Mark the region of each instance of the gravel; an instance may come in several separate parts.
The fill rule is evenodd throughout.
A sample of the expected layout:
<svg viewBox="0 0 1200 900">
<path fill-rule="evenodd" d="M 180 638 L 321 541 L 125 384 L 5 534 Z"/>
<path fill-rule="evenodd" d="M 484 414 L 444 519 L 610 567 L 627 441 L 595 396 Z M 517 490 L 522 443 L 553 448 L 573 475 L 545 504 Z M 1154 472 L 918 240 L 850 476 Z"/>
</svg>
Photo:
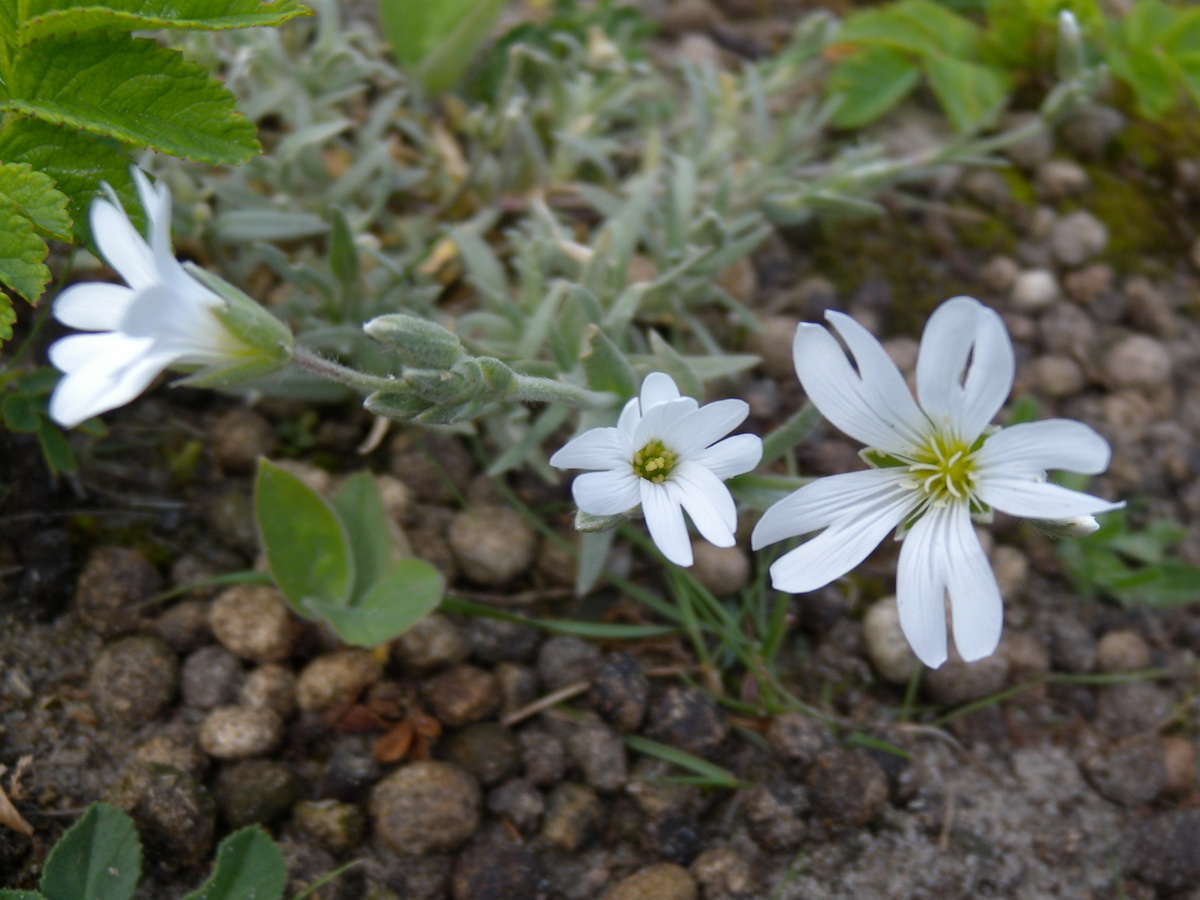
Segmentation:
<svg viewBox="0 0 1200 900">
<path fill-rule="evenodd" d="M 371 823 L 380 837 L 399 853 L 419 855 L 456 850 L 473 834 L 480 822 L 482 798 L 478 782 L 461 768 L 449 762 L 412 762 L 380 780 L 371 791 L 369 807 Z"/>
</svg>

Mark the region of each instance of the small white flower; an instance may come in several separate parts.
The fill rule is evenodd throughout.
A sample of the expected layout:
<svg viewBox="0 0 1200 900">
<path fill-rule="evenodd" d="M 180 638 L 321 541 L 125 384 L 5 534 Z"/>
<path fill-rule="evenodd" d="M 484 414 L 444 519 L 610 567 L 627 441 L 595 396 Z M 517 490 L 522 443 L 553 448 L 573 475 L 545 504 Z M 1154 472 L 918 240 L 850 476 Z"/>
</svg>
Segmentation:
<svg viewBox="0 0 1200 900">
<path fill-rule="evenodd" d="M 735 544 L 736 512 L 734 501 L 723 480 L 752 470 L 762 458 L 762 441 L 755 435 L 743 434 L 721 439 L 746 418 L 749 405 L 738 399 L 721 400 L 700 407 L 694 398 L 681 397 L 673 379 L 659 371 L 644 378 L 639 396 L 625 404 L 616 426 L 595 428 L 575 437 L 549 459 L 555 467 L 599 470 L 576 476 L 572 486 L 573 497 L 581 511 L 598 517 L 624 514 L 640 504 L 651 536 L 666 558 L 680 566 L 692 566 L 693 556 L 684 518 L 685 510 L 702 536 L 718 547 L 729 547 Z"/>
<path fill-rule="evenodd" d="M 171 198 L 165 184 L 154 187 L 140 170 L 133 173 L 148 222 L 149 243 L 138 233 L 117 200 L 95 200 L 89 216 L 94 238 L 108 263 L 120 274 L 129 287 L 96 281 L 69 286 L 56 298 L 52 314 L 65 325 L 96 333 L 67 336 L 50 346 L 49 360 L 64 373 L 50 400 L 50 417 L 69 428 L 93 416 L 124 405 L 136 397 L 167 367 L 221 367 L 262 354 L 259 350 L 232 333 L 218 313 L 226 309 L 227 301 L 194 278 L 174 257 L 170 238 Z"/>
<path fill-rule="evenodd" d="M 921 342 L 916 371 L 917 401 L 879 342 L 847 315 L 828 311 L 825 317 L 847 348 L 854 365 L 831 332 L 818 324 L 800 324 L 793 345 L 796 371 L 809 398 L 832 424 L 868 446 L 863 457 L 877 468 L 825 477 L 807 485 L 770 507 L 751 536 L 754 547 L 821 530 L 819 534 L 777 560 L 770 569 L 775 588 L 791 592 L 814 591 L 856 567 L 894 527 L 904 540 L 898 562 L 897 595 L 902 628 L 918 658 L 937 668 L 947 657 L 944 597 L 949 591 L 955 644 L 968 662 L 990 655 L 998 644 L 1003 620 L 1002 602 L 993 573 L 972 527 L 972 517 L 987 521 L 993 509 L 1032 519 L 1063 520 L 1112 510 L 1124 506 L 1047 482 L 1044 470 L 1059 469 L 1095 475 L 1107 468 L 1111 449 L 1091 427 L 1069 420 L 1050 420 L 998 429 L 988 426 L 1011 391 L 1015 368 L 1012 346 L 1000 316 L 968 296 L 943 303 L 928 320 Z"/>
</svg>

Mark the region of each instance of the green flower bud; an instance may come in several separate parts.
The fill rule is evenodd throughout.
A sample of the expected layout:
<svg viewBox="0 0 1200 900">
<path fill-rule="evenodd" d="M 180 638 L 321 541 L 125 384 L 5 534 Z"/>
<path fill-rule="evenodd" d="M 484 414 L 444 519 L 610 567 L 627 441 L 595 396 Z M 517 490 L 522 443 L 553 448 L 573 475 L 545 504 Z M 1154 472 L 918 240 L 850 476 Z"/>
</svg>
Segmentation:
<svg viewBox="0 0 1200 900">
<path fill-rule="evenodd" d="M 367 396 L 363 404 L 364 408 L 373 414 L 397 421 L 404 422 L 412 421 L 432 408 L 429 402 L 414 394 L 406 391 L 390 392 L 377 391 Z"/>
<path fill-rule="evenodd" d="M 465 351 L 460 339 L 450 331 L 431 321 L 411 315 L 401 313 L 381 316 L 373 319 L 365 324 L 363 329 L 370 337 L 395 349 L 404 366 L 421 369 L 448 369 L 463 358 Z"/>
</svg>

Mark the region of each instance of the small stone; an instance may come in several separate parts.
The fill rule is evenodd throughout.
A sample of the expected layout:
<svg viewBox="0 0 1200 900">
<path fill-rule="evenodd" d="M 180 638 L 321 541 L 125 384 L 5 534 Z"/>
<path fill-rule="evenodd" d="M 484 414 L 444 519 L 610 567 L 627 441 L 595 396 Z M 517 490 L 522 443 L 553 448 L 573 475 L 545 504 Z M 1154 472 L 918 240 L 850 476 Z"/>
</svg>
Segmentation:
<svg viewBox="0 0 1200 900">
<path fill-rule="evenodd" d="M 1039 165 L 1035 174 L 1035 181 L 1040 192 L 1051 200 L 1061 200 L 1082 192 L 1089 186 L 1089 179 L 1085 168 L 1070 160 L 1050 159 Z"/>
<path fill-rule="evenodd" d="M 1054 150 L 1054 136 L 1048 128 L 1041 128 L 1026 139 L 1010 145 L 1003 151 L 1015 165 L 1027 170 L 1032 170 L 1051 156 Z M 1014 112 L 1004 116 L 1004 125 L 1005 129 L 1025 127 L 1037 118 L 1037 114 L 1029 112 Z"/>
<path fill-rule="evenodd" d="M 992 695 L 1003 689 L 1008 680 L 1009 664 L 1007 659 L 997 654 L 969 663 L 962 660 L 955 653 L 940 668 L 928 671 L 923 681 L 923 687 L 934 701 L 945 705 L 956 706 Z"/>
<path fill-rule="evenodd" d="M 605 813 L 604 805 L 594 790 L 589 786 L 572 782 L 563 782 L 553 789 L 548 798 L 541 834 L 547 841 L 569 852 L 576 852 L 599 836 Z"/>
<path fill-rule="evenodd" d="M 204 514 L 211 534 L 226 547 L 247 557 L 253 557 L 259 550 L 259 537 L 257 531 L 255 512 L 252 499 L 244 486 L 230 484 L 213 494 L 204 505 Z"/>
<path fill-rule="evenodd" d="M 239 407 L 222 414 L 209 427 L 210 449 L 215 459 L 227 473 L 242 474 L 253 471 L 259 458 L 271 457 L 278 444 L 278 437 L 271 423 L 261 415 L 248 408 Z"/>
<path fill-rule="evenodd" d="M 490 812 L 508 821 L 521 832 L 527 834 L 537 827 L 545 810 L 545 799 L 533 784 L 525 779 L 514 779 L 504 783 L 487 794 L 486 805 Z"/>
<path fill-rule="evenodd" d="M 348 802 L 358 801 L 380 778 L 380 766 L 372 755 L 372 742 L 364 735 L 345 735 L 336 739 L 328 760 L 318 782 L 316 795 L 323 799 L 336 799 Z"/>
<path fill-rule="evenodd" d="M 649 681 L 640 663 L 630 654 L 619 651 L 608 655 L 596 673 L 589 696 L 592 705 L 600 715 L 621 732 L 634 732 L 641 724 L 645 713 L 649 692 Z"/>
<path fill-rule="evenodd" d="M 471 455 L 458 438 L 426 431 L 405 430 L 395 435 L 389 447 L 389 470 L 392 475 L 408 486 L 419 500 L 425 503 L 445 505 L 453 504 L 458 496 L 466 490 L 475 468 Z"/>
<path fill-rule="evenodd" d="M 729 725 L 724 713 L 708 695 L 697 688 L 674 684 L 667 687 L 650 702 L 645 733 L 653 739 L 663 741 L 695 755 L 705 757 L 724 741 L 729 731 Z"/>
<path fill-rule="evenodd" d="M 1064 141 L 1072 150 L 1086 157 L 1098 157 L 1102 156 L 1125 125 L 1125 116 L 1112 107 L 1100 105 L 1088 105 L 1073 114 L 1060 128 L 1060 133 Z"/>
<path fill-rule="evenodd" d="M 371 819 L 376 832 L 398 853 L 422 855 L 434 852 L 454 851 L 474 833 L 480 822 L 481 795 L 478 783 L 459 767 L 447 762 L 424 761 L 410 763 L 390 774 L 376 785 L 370 796 L 369 807 Z"/>
<path fill-rule="evenodd" d="M 1049 236 L 1051 249 L 1056 259 L 1061 263 L 1068 266 L 1078 266 L 1091 257 L 1103 252 L 1108 242 L 1108 231 L 1102 222 L 1089 212 L 1080 210 L 1056 220 Z"/>
<path fill-rule="evenodd" d="M 761 321 L 762 327 L 760 331 L 753 332 L 746 338 L 746 351 L 760 357 L 762 370 L 768 375 L 777 380 L 795 378 L 795 369 L 792 347 L 799 319 L 791 316 L 766 316 Z"/>
<path fill-rule="evenodd" d="M 288 767 L 274 760 L 247 760 L 234 763 L 223 768 L 215 780 L 214 792 L 224 823 L 233 829 L 252 825 L 269 825 L 283 818 L 290 811 L 301 795 L 302 787 L 299 780 Z"/>
<path fill-rule="evenodd" d="M 416 505 L 416 497 L 410 487 L 398 479 L 390 475 L 384 474 L 375 476 L 374 480 L 385 510 L 391 519 L 401 525 L 407 524 L 412 518 Z"/>
<path fill-rule="evenodd" d="M 1065 279 L 1065 288 L 1068 296 L 1073 300 L 1098 312 L 1108 307 L 1108 298 L 1115 296 L 1113 292 L 1115 273 L 1111 266 L 1100 263 L 1088 265 L 1068 273 Z"/>
<path fill-rule="evenodd" d="M 572 684 L 589 681 L 594 677 L 602 662 L 601 652 L 592 645 L 581 639 L 570 635 L 560 635 L 547 639 L 539 648 L 537 664 L 538 672 L 547 691 L 555 691 Z"/>
<path fill-rule="evenodd" d="M 1134 631 L 1123 629 L 1106 633 L 1097 643 L 1097 668 L 1103 672 L 1125 672 L 1148 668 L 1151 664 L 1151 651 L 1144 639 Z"/>
<path fill-rule="evenodd" d="M 678 43 L 677 48 L 680 58 L 693 66 L 705 68 L 719 68 L 721 59 L 720 48 L 712 38 L 705 34 L 691 32 L 682 36 Z"/>
<path fill-rule="evenodd" d="M 642 869 L 624 878 L 606 892 L 601 900 L 697 900 L 697 887 L 694 879 L 684 867 L 671 863 L 659 863 Z"/>
<path fill-rule="evenodd" d="M 901 628 L 896 598 L 890 596 L 882 599 L 871 606 L 863 620 L 863 637 L 869 659 L 880 677 L 892 684 L 905 685 L 911 679 L 914 669 L 919 663 Z"/>
<path fill-rule="evenodd" d="M 464 662 L 469 654 L 469 647 L 461 629 L 444 615 L 434 611 L 393 641 L 391 649 L 395 658 L 407 667 L 419 671 L 427 671 Z"/>
<path fill-rule="evenodd" d="M 534 702 L 539 696 L 540 684 L 536 671 L 526 666 L 509 662 L 500 662 L 493 669 L 501 697 L 500 710 L 501 716 L 507 716 Z"/>
<path fill-rule="evenodd" d="M 1163 791 L 1168 781 L 1162 744 L 1156 736 L 1148 736 L 1106 749 L 1087 758 L 1083 765 L 1084 774 L 1096 790 L 1109 801 L 1128 807 L 1134 807 L 1151 801 Z"/>
<path fill-rule="evenodd" d="M 694 539 L 692 543 L 694 562 L 692 573 L 699 582 L 713 594 L 719 597 L 735 593 L 743 588 L 750 578 L 751 566 L 749 556 L 741 547 L 718 547 L 703 539 Z"/>
<path fill-rule="evenodd" d="M 681 0 L 668 6 L 657 18 L 658 24 L 664 34 L 671 36 L 680 36 L 689 32 L 705 32 L 722 24 L 723 18 L 719 10 L 705 0 Z"/>
<path fill-rule="evenodd" d="M 1195 851 L 1200 844 L 1200 809 L 1174 810 L 1150 816 L 1134 828 L 1130 836 L 1117 844 L 1128 848 L 1127 872 L 1164 891 L 1179 891 L 1193 889 L 1200 885 L 1200 855 Z"/>
<path fill-rule="evenodd" d="M 961 189 L 970 199 L 983 206 L 993 209 L 1001 207 L 1010 202 L 1012 193 L 1008 183 L 1000 172 L 983 168 L 971 168 L 963 177 L 960 183 Z"/>
<path fill-rule="evenodd" d="M 527 570 L 533 561 L 537 546 L 536 534 L 519 513 L 507 507 L 497 506 L 479 506 L 454 515 L 447 532 L 447 539 L 463 574 L 468 578 L 483 585 L 498 586 L 506 584 Z"/>
<path fill-rule="evenodd" d="M 582 772 L 588 784 L 598 791 L 609 793 L 619 790 L 625 785 L 628 776 L 625 746 L 619 734 L 606 726 L 598 723 L 582 724 L 569 734 L 566 742 L 567 748 Z"/>
<path fill-rule="evenodd" d="M 296 687 L 297 703 L 300 709 L 307 712 L 316 712 L 353 702 L 366 688 L 382 679 L 384 670 L 373 653 L 364 649 L 346 649 L 317 657 L 301 671 Z"/>
<path fill-rule="evenodd" d="M 1010 298 L 1015 309 L 1024 313 L 1036 313 L 1048 308 L 1060 295 L 1059 285 L 1053 273 L 1044 269 L 1032 269 L 1022 272 L 1013 283 Z"/>
<path fill-rule="evenodd" d="M 514 775 L 521 768 L 521 751 L 517 738 L 510 729 L 493 722 L 479 722 L 467 726 L 451 735 L 445 745 L 445 758 L 474 776 L 485 786 L 497 783 Z"/>
<path fill-rule="evenodd" d="M 542 886 L 542 866 L 538 858 L 521 846 L 485 844 L 472 847 L 462 853 L 456 862 L 452 882 L 452 895 L 455 900 L 529 900 L 538 896 Z"/>
<path fill-rule="evenodd" d="M 200 726 L 199 736 L 200 744 L 209 755 L 221 759 L 243 759 L 268 754 L 278 747 L 284 736 L 284 722 L 274 711 L 265 708 L 233 705 L 221 707 L 210 712 Z"/>
<path fill-rule="evenodd" d="M 500 703 L 500 692 L 495 677 L 488 671 L 470 665 L 459 665 L 427 680 L 422 686 L 422 692 L 434 715 L 444 724 L 451 727 L 458 727 L 487 718 L 495 713 Z"/>
<path fill-rule="evenodd" d="M 162 578 L 152 564 L 139 551 L 118 547 L 99 547 L 92 551 L 77 582 L 74 605 L 82 622 L 106 638 L 112 638 L 137 630 L 143 621 L 141 603 L 162 590 Z"/>
<path fill-rule="evenodd" d="M 483 662 L 494 663 L 505 661 L 525 662 L 532 658 L 541 639 L 541 634 L 537 628 L 517 622 L 512 622 L 478 616 L 468 619 L 465 626 L 466 638 L 471 654 Z"/>
<path fill-rule="evenodd" d="M 290 718 L 296 711 L 296 677 L 291 669 L 279 664 L 272 663 L 256 668 L 247 675 L 239 692 L 239 702 L 245 706 L 271 709 L 284 720 Z"/>
<path fill-rule="evenodd" d="M 91 673 L 89 688 L 93 702 L 103 722 L 114 725 L 139 725 L 156 717 L 169 706 L 179 681 L 179 665 L 176 656 L 166 644 L 154 636 L 141 635 L 124 638 L 106 646 L 98 654 Z"/>
<path fill-rule="evenodd" d="M 211 631 L 208 624 L 209 604 L 202 600 L 183 600 L 168 608 L 153 621 L 153 631 L 178 653 L 189 653 L 200 648 L 211 640 Z"/>
<path fill-rule="evenodd" d="M 1041 640 L 1031 633 L 1006 629 L 997 650 L 997 654 L 1002 656 L 1009 662 L 1009 677 L 1011 682 L 1020 683 L 1044 675 L 1050 671 L 1051 665 L 1049 652 Z"/>
<path fill-rule="evenodd" d="M 882 808 L 888 797 L 888 783 L 886 775 L 877 762 L 864 752 L 857 750 L 833 749 L 819 755 L 806 779 L 810 799 L 817 814 L 837 826 L 860 827 L 871 821 Z"/>
<path fill-rule="evenodd" d="M 201 709 L 208 709 L 234 703 L 243 676 L 242 665 L 238 657 L 222 647 L 214 645 L 195 651 L 184 662 L 181 675 L 181 695 L 185 704 Z"/>
<path fill-rule="evenodd" d="M 155 860 L 162 869 L 173 870 L 209 860 L 213 847 L 216 824 L 216 805 L 212 797 L 198 780 L 176 769 L 161 764 L 132 765 L 105 796 L 105 800 L 130 815 L 135 822 L 146 858 Z"/>
<path fill-rule="evenodd" d="M 673 817 L 692 815 L 702 806 L 703 802 L 699 789 L 692 785 L 673 782 L 666 780 L 676 773 L 672 765 L 661 759 L 644 756 L 636 760 L 625 791 L 634 801 L 647 818 L 657 821 Z"/>
<path fill-rule="evenodd" d="M 1096 327 L 1086 312 L 1074 304 L 1064 303 L 1057 303 L 1038 319 L 1038 336 L 1045 351 L 1052 355 L 1068 357 L 1077 360 L 1089 360 L 1096 338 Z"/>
<path fill-rule="evenodd" d="M 1148 279 L 1142 276 L 1132 276 L 1126 282 L 1123 288 L 1129 303 L 1129 319 L 1138 330 L 1147 332 L 1161 338 L 1171 338 L 1176 336 L 1180 329 L 1178 317 L 1168 297 Z"/>
<path fill-rule="evenodd" d="M 334 800 L 304 801 L 295 804 L 293 811 L 293 821 L 300 832 L 333 853 L 341 853 L 358 845 L 364 836 L 366 825 L 364 814 L 357 805 Z"/>
<path fill-rule="evenodd" d="M 1027 557 L 1020 549 L 1006 545 L 996 546 L 990 555 L 992 567 L 1002 598 L 1007 602 L 1012 602 L 1023 594 L 1028 580 L 1029 564 Z"/>
<path fill-rule="evenodd" d="M 728 898 L 757 896 L 761 893 L 755 862 L 744 853 L 731 844 L 722 844 L 706 850 L 699 855 L 691 865 L 691 871 L 698 883 L 705 898 Z"/>
<path fill-rule="evenodd" d="M 1196 763 L 1197 757 L 1195 745 L 1185 738 L 1173 735 L 1162 737 L 1163 754 L 1166 777 L 1164 791 L 1173 795 L 1183 795 L 1194 789 L 1196 782 Z"/>
<path fill-rule="evenodd" d="M 1095 639 L 1085 626 L 1073 617 L 1062 615 L 1054 618 L 1050 624 L 1050 652 L 1053 663 L 1060 671 L 1083 673 L 1094 671 L 1096 665 L 1097 645 Z"/>
<path fill-rule="evenodd" d="M 804 786 L 796 784 L 779 783 L 768 785 L 759 785 L 745 792 L 744 809 L 751 836 L 760 846 L 769 851 L 794 850 L 804 838 L 808 830 L 803 816 L 808 810 L 808 801 Z"/>
<path fill-rule="evenodd" d="M 1155 732 L 1167 721 L 1173 706 L 1170 696 L 1155 685 L 1143 682 L 1132 682 L 1108 686 L 1099 692 L 1096 704 L 1095 724 L 1097 729 L 1115 738 L 1124 738 Z"/>
<path fill-rule="evenodd" d="M 534 726 L 522 730 L 518 735 L 526 777 L 535 785 L 545 786 L 555 784 L 563 778 L 570 764 L 566 748 L 559 739 L 540 727 Z"/>
<path fill-rule="evenodd" d="M 1042 356 L 1032 362 L 1032 378 L 1038 390 L 1048 396 L 1055 398 L 1063 398 L 1073 396 L 1081 392 L 1086 383 L 1084 374 L 1078 363 L 1068 357 L 1058 356 Z"/>
<path fill-rule="evenodd" d="M 139 764 L 168 766 L 195 777 L 199 777 L 204 774 L 210 763 L 209 757 L 203 752 L 191 729 L 185 726 L 183 729 L 171 728 L 150 738 L 139 746 L 133 753 L 132 761 Z"/>
<path fill-rule="evenodd" d="M 802 713 L 791 711 L 779 714 L 773 718 L 767 728 L 766 737 L 773 751 L 787 764 L 789 773 L 797 777 L 803 777 L 815 762 L 819 754 L 834 746 L 834 738 L 829 726 Z"/>
<path fill-rule="evenodd" d="M 213 633 L 222 645 L 240 657 L 257 663 L 282 662 L 291 654 L 297 634 L 297 625 L 278 591 L 269 585 L 247 585 L 233 586 L 218 596 L 211 607 L 209 621 Z"/>
<path fill-rule="evenodd" d="M 1171 376 L 1171 360 L 1167 347 L 1160 341 L 1145 335 L 1132 335 L 1120 341 L 1105 354 L 1104 365 L 1106 375 L 1117 387 L 1151 389 L 1162 387 L 1169 381 Z"/>
<path fill-rule="evenodd" d="M 980 279 L 987 288 L 997 294 L 1007 294 L 1011 289 L 1021 270 L 1019 264 L 1010 257 L 1002 256 L 997 256 L 992 258 L 984 265 L 979 274 Z"/>
</svg>

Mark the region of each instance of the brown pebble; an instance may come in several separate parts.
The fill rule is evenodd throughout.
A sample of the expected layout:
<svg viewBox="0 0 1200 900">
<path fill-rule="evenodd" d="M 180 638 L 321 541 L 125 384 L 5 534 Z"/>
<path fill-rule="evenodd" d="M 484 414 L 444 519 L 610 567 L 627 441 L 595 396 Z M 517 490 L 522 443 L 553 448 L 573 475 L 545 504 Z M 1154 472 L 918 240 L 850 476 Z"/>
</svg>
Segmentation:
<svg viewBox="0 0 1200 900">
<path fill-rule="evenodd" d="M 277 748 L 283 737 L 284 727 L 282 719 L 271 709 L 233 705 L 218 708 L 209 713 L 200 726 L 199 735 L 200 744 L 209 755 L 221 759 L 241 759 L 265 755 Z"/>
<path fill-rule="evenodd" d="M 202 600 L 192 599 L 179 602 L 165 610 L 154 621 L 152 630 L 178 653 L 188 653 L 198 649 L 211 640 L 211 631 L 208 624 L 209 604 Z"/>
<path fill-rule="evenodd" d="M 621 880 L 604 894 L 602 900 L 695 900 L 697 893 L 697 886 L 691 874 L 681 866 L 673 863 L 660 863 L 644 868 Z"/>
<path fill-rule="evenodd" d="M 97 547 L 89 556 L 77 583 L 74 601 L 75 608 L 83 622 L 106 638 L 112 638 L 137 630 L 143 621 L 143 611 L 140 604 L 161 590 L 163 581 L 158 572 L 141 552 L 121 547 Z"/>
<path fill-rule="evenodd" d="M 261 666 L 251 671 L 246 677 L 239 691 L 239 701 L 243 706 L 269 708 L 286 720 L 294 714 L 296 707 L 296 677 L 291 669 L 279 664 L 272 663 Z"/>
<path fill-rule="evenodd" d="M 447 531 L 447 540 L 464 575 L 474 581 L 487 586 L 502 586 L 524 572 L 532 564 L 537 547 L 537 536 L 521 515 L 512 509 L 500 506 L 479 506 L 455 515 Z"/>
<path fill-rule="evenodd" d="M 392 654 L 399 662 L 413 669 L 423 671 L 464 662 L 469 654 L 469 647 L 461 629 L 445 616 L 436 612 L 427 616 L 395 640 L 392 644 Z"/>
<path fill-rule="evenodd" d="M 237 474 L 252 472 L 260 457 L 269 457 L 278 445 L 278 437 L 271 423 L 261 415 L 248 408 L 239 407 L 222 414 L 209 426 L 210 449 L 215 459 L 226 472 Z"/>
<path fill-rule="evenodd" d="M 398 853 L 421 855 L 455 850 L 474 833 L 480 822 L 481 793 L 477 782 L 459 767 L 445 762 L 412 762 L 395 771 L 379 782 L 371 792 L 369 804 L 370 816 L 376 832 Z"/>
<path fill-rule="evenodd" d="M 1103 672 L 1119 672 L 1134 671 L 1147 668 L 1151 665 L 1151 651 L 1145 640 L 1138 634 L 1131 630 L 1123 629 L 1109 632 L 1102 636 L 1097 645 L 1097 668 Z"/>
<path fill-rule="evenodd" d="M 422 692 L 434 715 L 444 724 L 451 727 L 458 727 L 484 719 L 494 714 L 500 703 L 500 694 L 496 679 L 490 672 L 473 666 L 461 665 L 454 667 L 427 680 L 422 686 Z"/>
<path fill-rule="evenodd" d="M 317 657 L 304 668 L 298 677 L 296 691 L 297 704 L 301 710 L 308 712 L 320 711 L 352 702 L 368 687 L 383 678 L 383 667 L 372 652 L 362 649 L 346 649 Z"/>
<path fill-rule="evenodd" d="M 265 585 L 247 585 L 234 586 L 220 594 L 213 603 L 209 616 L 209 624 L 218 641 L 230 651 L 245 659 L 260 663 L 281 662 L 291 654 L 298 631 L 298 627 L 281 595 L 275 588 Z"/>
<path fill-rule="evenodd" d="M 697 539 L 692 541 L 692 547 L 694 559 L 692 574 L 703 586 L 716 596 L 723 596 L 734 593 L 744 587 L 750 577 L 751 567 L 749 556 L 743 548 L 737 546 L 731 547 L 718 547 L 705 540 Z"/>
<path fill-rule="evenodd" d="M 934 701 L 951 706 L 956 706 L 995 694 L 1007 684 L 1010 663 L 1004 656 L 996 654 L 968 664 L 954 653 L 949 660 L 940 668 L 926 672 L 922 686 Z"/>
<path fill-rule="evenodd" d="M 173 698 L 179 681 L 179 662 L 173 651 L 157 637 L 139 635 L 121 639 L 103 648 L 95 660 L 89 682 L 90 695 L 103 722 L 115 725 L 140 725 L 165 711 Z"/>
<path fill-rule="evenodd" d="M 537 857 L 521 846 L 484 844 L 469 848 L 456 860 L 452 882 L 452 895 L 455 900 L 529 900 L 539 894 L 543 877 L 542 865 Z"/>
<path fill-rule="evenodd" d="M 1190 740 L 1176 735 L 1162 737 L 1166 781 L 1163 789 L 1170 794 L 1179 795 L 1185 794 L 1193 789 L 1196 783 L 1196 748 Z"/>
<path fill-rule="evenodd" d="M 630 654 L 618 651 L 608 655 L 595 675 L 589 695 L 593 707 L 611 724 L 619 730 L 627 732 L 635 731 L 640 725 L 644 717 L 649 691 L 649 681 L 641 664 Z"/>
<path fill-rule="evenodd" d="M 888 799 L 888 784 L 886 775 L 880 766 L 866 753 L 856 750 L 833 749 L 819 755 L 807 777 L 806 782 L 814 809 L 820 816 L 835 825 L 854 827 L 865 825 L 876 816 Z"/>
<path fill-rule="evenodd" d="M 547 841 L 569 852 L 575 852 L 598 837 L 605 814 L 605 806 L 592 788 L 582 784 L 571 782 L 564 782 L 555 787 L 549 795 L 541 833 Z"/>
<path fill-rule="evenodd" d="M 1102 796 L 1115 803 L 1128 807 L 1134 807 L 1151 801 L 1165 789 L 1168 780 L 1162 743 L 1157 736 L 1146 736 L 1107 748 L 1086 758 L 1082 767 L 1088 780 Z"/>
</svg>

